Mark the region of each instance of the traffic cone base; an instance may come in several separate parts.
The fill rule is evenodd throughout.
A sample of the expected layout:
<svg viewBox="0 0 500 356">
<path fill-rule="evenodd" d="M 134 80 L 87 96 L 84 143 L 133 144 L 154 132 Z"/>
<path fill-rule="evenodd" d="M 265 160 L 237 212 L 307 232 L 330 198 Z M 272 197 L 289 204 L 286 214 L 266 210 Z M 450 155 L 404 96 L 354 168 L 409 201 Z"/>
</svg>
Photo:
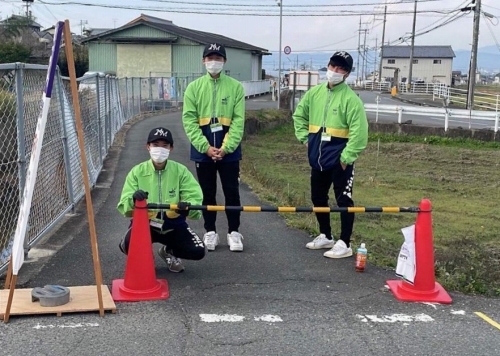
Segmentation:
<svg viewBox="0 0 500 356">
<path fill-rule="evenodd" d="M 401 280 L 390 280 L 386 282 L 394 296 L 398 300 L 408 302 L 427 302 L 445 304 L 452 304 L 452 299 L 446 291 L 440 284 L 436 282 L 433 290 L 425 291 L 420 291 L 413 289 L 411 285 Z"/>
<path fill-rule="evenodd" d="M 130 302 L 139 301 L 155 300 L 168 299 L 169 297 L 169 290 L 167 280 L 157 280 L 157 284 L 154 288 L 147 290 L 133 290 L 125 287 L 124 282 L 125 284 L 125 279 L 119 279 L 113 280 L 112 287 L 112 292 L 113 300 L 118 302 L 122 301 L 126 301 Z"/>
<path fill-rule="evenodd" d="M 112 285 L 112 296 L 114 301 L 123 301 L 127 302 L 167 299 L 169 296 L 169 288 L 166 280 L 158 280 L 156 277 L 154 258 L 151 245 L 151 239 L 147 203 L 144 199 L 143 201 L 136 201 L 133 216 L 132 226 L 124 278 L 113 280 Z"/>
<path fill-rule="evenodd" d="M 416 268 L 413 285 L 403 280 L 392 280 L 386 282 L 396 299 L 401 301 L 420 302 L 432 302 L 446 304 L 451 304 L 452 300 L 450 296 L 440 284 L 435 281 L 434 260 L 433 231 L 432 229 L 431 202 L 427 199 L 423 199 L 420 203 L 415 225 L 415 268 Z"/>
</svg>

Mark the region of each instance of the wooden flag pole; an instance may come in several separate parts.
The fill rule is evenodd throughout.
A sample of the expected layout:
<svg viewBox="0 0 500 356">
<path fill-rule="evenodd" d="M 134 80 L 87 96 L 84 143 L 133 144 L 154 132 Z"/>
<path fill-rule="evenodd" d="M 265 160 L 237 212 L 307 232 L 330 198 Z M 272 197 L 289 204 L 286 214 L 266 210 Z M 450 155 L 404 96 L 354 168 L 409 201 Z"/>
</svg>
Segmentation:
<svg viewBox="0 0 500 356">
<path fill-rule="evenodd" d="M 100 262 L 99 258 L 96 232 L 90 186 L 88 171 L 87 161 L 84 142 L 82 121 L 81 120 L 81 113 L 77 85 L 73 51 L 72 44 L 72 37 L 70 27 L 69 20 L 65 20 L 64 27 L 64 36 L 65 50 L 70 80 L 70 84 L 74 109 L 78 141 L 82 162 L 82 169 L 86 200 L 86 205 L 89 224 L 94 270 L 96 281 L 100 316 L 104 316 L 104 312 L 102 292 L 101 288 L 102 284 L 102 275 Z"/>
<path fill-rule="evenodd" d="M 7 272 L 6 279 L 4 286 L 4 289 L 8 289 L 10 286 L 11 281 L 13 274 L 13 260 L 11 256 L 9 263 Z"/>
<path fill-rule="evenodd" d="M 17 276 L 13 276 L 13 264 L 12 257 L 9 262 L 7 274 L 4 289 L 9 289 L 9 294 L 5 312 L 3 317 L 4 323 L 8 323 L 10 316 L 10 312 L 12 305 L 13 298 L 15 286 L 17 281 Z"/>
<path fill-rule="evenodd" d="M 8 299 L 5 312 L 3 318 L 5 324 L 9 321 L 11 308 L 12 306 L 13 299 L 15 287 L 17 282 L 17 275 L 12 275 L 10 282 L 10 285 Z"/>
</svg>

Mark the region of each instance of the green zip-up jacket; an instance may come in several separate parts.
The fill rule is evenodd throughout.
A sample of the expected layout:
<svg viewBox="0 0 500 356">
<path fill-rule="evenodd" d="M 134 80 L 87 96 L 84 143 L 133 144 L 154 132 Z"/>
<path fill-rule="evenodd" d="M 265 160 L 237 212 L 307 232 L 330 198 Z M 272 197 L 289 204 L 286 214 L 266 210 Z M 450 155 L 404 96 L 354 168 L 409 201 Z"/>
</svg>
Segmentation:
<svg viewBox="0 0 500 356">
<path fill-rule="evenodd" d="M 185 166 L 169 159 L 164 170 L 156 170 L 151 160 L 148 160 L 133 167 L 127 176 L 125 182 L 117 209 L 121 214 L 128 217 L 132 216 L 134 207 L 133 194 L 138 190 L 142 190 L 148 193 L 148 203 L 171 204 L 176 204 L 180 202 L 188 202 L 194 205 L 201 205 L 203 199 L 201 187 L 192 174 Z M 149 216 L 152 218 L 156 217 L 163 220 L 167 224 L 175 225 L 185 223 L 185 218 L 172 210 L 170 210 L 162 214 L 157 211 L 150 211 Z M 188 217 L 192 219 L 201 219 L 201 211 L 197 210 L 190 210 Z"/>
<path fill-rule="evenodd" d="M 190 159 L 196 162 L 213 162 L 206 154 L 209 147 L 222 148 L 225 153 L 223 160 L 227 162 L 241 160 L 241 142 L 244 130 L 245 110 L 245 101 L 244 88 L 240 82 L 222 73 L 219 78 L 214 79 L 208 73 L 189 84 L 184 94 L 183 111 L 182 119 L 184 128 L 191 143 L 191 150 Z"/>
<path fill-rule="evenodd" d="M 361 152 L 366 148 L 368 137 L 368 123 L 363 103 L 347 84 L 341 83 L 330 89 L 327 84 L 319 84 L 307 91 L 295 110 L 293 117 L 296 137 L 303 144 L 308 143 L 308 156 L 311 167 L 320 170 L 325 170 L 333 168 L 341 162 L 345 164 L 353 164 Z"/>
</svg>

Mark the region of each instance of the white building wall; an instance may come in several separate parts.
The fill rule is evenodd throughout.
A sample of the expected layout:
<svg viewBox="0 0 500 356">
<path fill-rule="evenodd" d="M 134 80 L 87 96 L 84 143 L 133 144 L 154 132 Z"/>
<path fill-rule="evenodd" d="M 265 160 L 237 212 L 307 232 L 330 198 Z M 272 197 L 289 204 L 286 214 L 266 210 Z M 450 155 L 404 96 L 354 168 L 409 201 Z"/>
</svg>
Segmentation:
<svg viewBox="0 0 500 356">
<path fill-rule="evenodd" d="M 444 83 L 451 86 L 452 70 L 452 58 L 415 58 L 419 62 L 413 64 L 412 73 L 413 80 L 422 80 L 429 83 L 432 82 L 437 82 Z M 383 67 L 396 67 L 400 69 L 399 79 L 401 82 L 401 78 L 407 78 L 409 74 L 409 65 L 410 61 L 409 58 L 383 58 Z M 387 77 L 394 78 L 394 69 L 382 69 L 382 79 Z M 394 59 L 396 63 L 388 63 L 389 59 Z M 434 64 L 434 60 L 440 60 L 441 64 Z"/>
</svg>

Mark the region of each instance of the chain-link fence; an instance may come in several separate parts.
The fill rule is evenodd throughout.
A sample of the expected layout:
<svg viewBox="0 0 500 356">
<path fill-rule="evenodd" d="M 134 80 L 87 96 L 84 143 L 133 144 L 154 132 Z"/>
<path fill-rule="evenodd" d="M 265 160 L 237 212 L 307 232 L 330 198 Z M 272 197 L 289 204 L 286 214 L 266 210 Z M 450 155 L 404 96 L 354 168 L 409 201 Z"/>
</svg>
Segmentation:
<svg viewBox="0 0 500 356">
<path fill-rule="evenodd" d="M 37 123 L 41 110 L 41 101 L 46 80 L 47 66 L 15 63 L 17 64 L 0 64 L 0 205 L 0 272 L 5 270 L 11 252 L 24 185 Z M 185 88 L 190 81 L 177 78 L 118 78 L 94 75 L 78 78 L 78 90 L 90 183 L 94 185 L 102 168 L 104 160 L 117 132 L 131 118 L 143 112 L 180 107 Z M 24 247 L 26 251 L 72 209 L 85 194 L 69 79 L 57 75 L 54 81 L 54 87 L 40 159 Z"/>
<path fill-rule="evenodd" d="M 37 123 L 42 108 L 41 102 L 46 80 L 47 66 L 16 63 L 0 65 L 0 274 L 4 271 L 10 256 L 33 142 Z M 188 84 L 199 77 L 203 73 L 167 73 L 150 77 L 118 78 L 93 74 L 78 79 L 78 90 L 90 183 L 94 185 L 103 166 L 103 162 L 118 130 L 131 118 L 144 112 L 151 112 L 180 107 Z M 26 252 L 32 246 L 66 214 L 72 210 L 77 202 L 84 197 L 84 187 L 81 166 L 81 160 L 76 131 L 69 78 L 56 75 L 41 153 L 24 247 Z M 262 88 L 255 88 L 256 82 L 243 82 L 247 96 L 268 92 L 267 84 Z"/>
</svg>

